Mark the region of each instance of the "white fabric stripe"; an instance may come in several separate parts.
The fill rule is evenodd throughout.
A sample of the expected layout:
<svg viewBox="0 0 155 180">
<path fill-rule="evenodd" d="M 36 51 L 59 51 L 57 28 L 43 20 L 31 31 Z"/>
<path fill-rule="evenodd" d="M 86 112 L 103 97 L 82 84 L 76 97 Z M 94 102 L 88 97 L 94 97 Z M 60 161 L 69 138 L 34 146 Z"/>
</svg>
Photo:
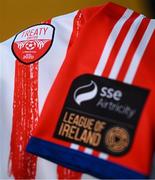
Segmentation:
<svg viewBox="0 0 155 180">
<path fill-rule="evenodd" d="M 93 153 L 93 149 L 89 148 L 85 148 L 84 152 L 88 154 L 92 154 Z"/>
<path fill-rule="evenodd" d="M 12 125 L 13 109 L 12 107 L 14 95 L 14 87 L 15 65 L 16 59 L 13 54 L 10 47 L 14 38 L 15 37 L 13 37 L 8 40 L 2 43 L 0 43 L 0 138 L 1 136 L 0 145 L 0 179 L 11 179 L 8 174 L 8 162 L 10 151 L 10 145 L 11 135 Z"/>
<path fill-rule="evenodd" d="M 74 19 L 78 12 L 79 11 L 75 11 L 75 12 L 53 18 L 51 24 L 55 27 L 55 31 L 54 40 L 52 45 L 49 51 L 39 62 L 39 82 L 38 86 L 39 86 L 38 90 L 39 96 L 39 111 L 41 112 L 46 98 L 51 86 L 52 86 L 53 83 L 65 58 L 67 52 L 68 46 L 71 36 L 73 28 L 73 23 Z M 46 68 L 46 73 L 45 71 Z"/>
<path fill-rule="evenodd" d="M 105 159 L 104 160 L 108 159 L 109 155 L 106 153 L 99 153 L 99 156 L 97 156 L 101 159 Z"/>
<path fill-rule="evenodd" d="M 94 74 L 99 75 L 101 75 L 105 67 L 107 62 L 112 49 L 117 38 L 122 28 L 126 21 L 130 18 L 133 13 L 133 11 L 129 9 L 127 9 L 123 15 L 118 21 L 114 27 L 111 33 L 110 34 L 105 46 L 102 54 L 96 69 Z"/>
<path fill-rule="evenodd" d="M 79 149 L 79 145 L 72 143 L 70 147 L 71 148 L 75 150 L 78 150 Z"/>
<path fill-rule="evenodd" d="M 108 158 L 108 154 L 104 153 L 100 153 L 98 157 L 101 159 L 106 160 Z"/>
<path fill-rule="evenodd" d="M 144 54 L 146 48 L 148 44 L 155 29 L 155 20 L 151 20 L 147 28 L 139 45 L 134 55 L 131 63 L 128 70 L 124 80 L 124 82 L 129 83 L 131 83 L 133 80 L 137 71 L 139 65 L 141 61 L 142 57 Z"/>
<path fill-rule="evenodd" d="M 128 32 L 123 43 L 122 44 L 118 54 L 117 55 L 117 56 L 113 65 L 112 69 L 110 73 L 109 78 L 114 79 L 117 77 L 119 72 L 121 68 L 126 55 L 131 44 L 134 37 L 135 37 L 135 33 L 136 34 L 139 27 L 144 17 L 145 16 L 141 15 L 136 18 L 136 19 L 133 23 Z"/>
</svg>

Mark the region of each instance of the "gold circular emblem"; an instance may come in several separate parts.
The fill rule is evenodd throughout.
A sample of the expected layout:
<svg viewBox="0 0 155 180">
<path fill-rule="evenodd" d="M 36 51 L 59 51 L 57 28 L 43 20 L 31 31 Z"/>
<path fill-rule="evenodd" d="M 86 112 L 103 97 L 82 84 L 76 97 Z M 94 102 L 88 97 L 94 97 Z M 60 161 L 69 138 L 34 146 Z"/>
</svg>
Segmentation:
<svg viewBox="0 0 155 180">
<path fill-rule="evenodd" d="M 130 141 L 129 134 L 124 128 L 118 127 L 114 127 L 110 129 L 109 129 L 106 134 L 105 137 L 105 143 L 109 151 L 110 150 L 112 152 L 119 153 L 123 152 L 129 145 L 129 139 Z"/>
</svg>

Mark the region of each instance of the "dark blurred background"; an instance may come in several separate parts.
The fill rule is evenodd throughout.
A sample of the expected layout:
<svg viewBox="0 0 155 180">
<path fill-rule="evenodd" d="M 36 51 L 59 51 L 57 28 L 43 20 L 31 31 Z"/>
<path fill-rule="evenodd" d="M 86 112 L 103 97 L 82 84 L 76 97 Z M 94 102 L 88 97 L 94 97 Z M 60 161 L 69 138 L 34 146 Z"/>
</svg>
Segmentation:
<svg viewBox="0 0 155 180">
<path fill-rule="evenodd" d="M 151 14 L 154 19 L 155 15 L 155 0 L 148 0 L 150 10 L 152 14 Z"/>
<path fill-rule="evenodd" d="M 58 15 L 60 15 L 76 10 L 80 8 L 102 4 L 109 1 L 109 0 L 69 0 L 71 1 L 63 0 L 0 0 L 0 42 L 6 40 L 16 33 L 29 26 L 35 23 L 38 23 L 42 21 Z M 155 0 L 111 0 L 112 1 L 132 9 L 140 13 L 141 13 L 150 18 L 154 18 L 155 16 Z M 154 159 L 154 164 L 152 172 L 152 178 L 155 178 L 155 161 Z"/>
</svg>

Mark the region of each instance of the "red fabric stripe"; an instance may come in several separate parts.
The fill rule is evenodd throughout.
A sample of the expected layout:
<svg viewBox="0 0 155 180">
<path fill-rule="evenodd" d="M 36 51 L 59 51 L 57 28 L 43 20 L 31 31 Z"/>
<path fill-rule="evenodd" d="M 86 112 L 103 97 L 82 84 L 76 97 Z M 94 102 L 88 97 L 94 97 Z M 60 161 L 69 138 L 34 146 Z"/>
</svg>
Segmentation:
<svg viewBox="0 0 155 180">
<path fill-rule="evenodd" d="M 100 152 L 99 151 L 95 151 L 95 149 L 92 154 L 93 155 L 97 157 L 99 157 Z"/>
<path fill-rule="evenodd" d="M 81 146 L 79 147 L 79 151 L 83 152 L 85 149 L 85 147 Z"/>
<path fill-rule="evenodd" d="M 10 162 L 11 164 L 11 173 L 14 175 L 15 179 L 23 178 L 29 179 L 33 179 L 35 178 L 36 170 L 36 157 L 32 155 L 25 152 L 25 149 L 29 139 L 38 121 L 38 113 L 39 115 L 38 108 L 38 63 L 35 63 L 31 65 L 25 65 L 16 60 L 15 75 L 14 95 L 13 110 L 13 124 L 11 138 Z"/>
<path fill-rule="evenodd" d="M 134 12 L 132 15 L 126 22 L 123 26 L 116 41 L 115 42 L 114 46 L 109 57 L 104 71 L 102 75 L 105 77 L 108 77 L 112 68 L 113 65 L 115 61 L 117 55 L 126 36 L 131 26 L 135 19 L 139 16 L 138 14 Z"/>
</svg>

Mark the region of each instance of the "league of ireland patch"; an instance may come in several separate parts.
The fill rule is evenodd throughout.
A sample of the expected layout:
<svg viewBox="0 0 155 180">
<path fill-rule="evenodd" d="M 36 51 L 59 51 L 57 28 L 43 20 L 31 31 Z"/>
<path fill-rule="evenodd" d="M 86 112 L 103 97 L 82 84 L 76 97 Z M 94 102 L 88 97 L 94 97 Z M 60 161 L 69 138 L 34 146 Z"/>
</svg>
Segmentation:
<svg viewBox="0 0 155 180">
<path fill-rule="evenodd" d="M 105 78 L 98 76 L 88 74 L 80 76 L 73 81 L 60 116 L 54 135 L 55 138 L 63 140 L 68 142 L 78 144 L 102 152 L 118 156 L 123 155 L 129 151 L 131 147 L 139 120 L 149 93 L 149 90 L 139 87 L 131 85 L 118 81 Z"/>
</svg>

